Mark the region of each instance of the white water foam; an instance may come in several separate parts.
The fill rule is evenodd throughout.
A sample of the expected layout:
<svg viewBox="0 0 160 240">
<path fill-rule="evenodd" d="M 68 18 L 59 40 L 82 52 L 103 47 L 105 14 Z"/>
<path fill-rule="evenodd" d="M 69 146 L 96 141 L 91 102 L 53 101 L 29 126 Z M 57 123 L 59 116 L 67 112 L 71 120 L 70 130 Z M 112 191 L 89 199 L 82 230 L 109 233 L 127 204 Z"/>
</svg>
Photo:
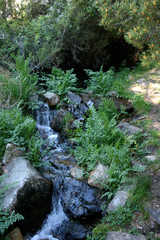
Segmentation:
<svg viewBox="0 0 160 240">
<path fill-rule="evenodd" d="M 48 215 L 48 217 L 45 221 L 42 227 L 42 229 L 37 232 L 33 237 L 29 237 L 28 240 L 40 240 L 44 239 L 55 240 L 59 240 L 53 237 L 51 234 L 52 229 L 56 229 L 57 227 L 61 226 L 64 220 L 68 220 L 67 216 L 66 215 L 63 210 L 62 206 L 59 199 L 58 204 L 53 204 L 53 208 L 52 212 Z M 53 203 L 54 201 L 56 199 L 53 199 Z"/>
</svg>

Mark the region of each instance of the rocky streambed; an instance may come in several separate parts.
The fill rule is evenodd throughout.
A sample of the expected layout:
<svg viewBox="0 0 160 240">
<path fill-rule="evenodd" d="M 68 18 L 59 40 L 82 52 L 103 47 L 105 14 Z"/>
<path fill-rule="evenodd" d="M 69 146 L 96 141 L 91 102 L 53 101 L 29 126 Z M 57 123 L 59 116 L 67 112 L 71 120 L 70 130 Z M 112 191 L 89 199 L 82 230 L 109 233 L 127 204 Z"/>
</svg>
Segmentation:
<svg viewBox="0 0 160 240">
<path fill-rule="evenodd" d="M 96 109 L 101 103 L 101 98 L 95 98 L 91 93 L 78 95 L 69 91 L 67 97 L 67 101 L 56 110 L 56 105 L 60 102 L 60 98 L 56 95 L 52 93 L 47 93 L 40 97 L 36 96 L 39 103 L 39 107 L 33 114 L 37 122 L 37 130 L 40 136 L 44 141 L 42 152 L 50 145 L 50 150 L 46 153 L 42 159 L 43 166 L 40 168 L 40 172 L 34 169 L 28 161 L 24 157 L 24 153 L 18 150 L 13 144 L 8 144 L 3 162 L 3 171 L 9 175 L 5 180 L 5 184 L 10 184 L 16 180 L 16 184 L 8 191 L 3 204 L 11 210 L 15 210 L 23 215 L 25 219 L 19 223 L 20 229 L 27 234 L 27 240 L 45 240 L 43 239 L 53 240 L 57 239 L 64 240 L 75 240 L 86 239 L 87 235 L 90 235 L 93 225 L 102 214 L 102 202 L 101 195 L 98 183 L 102 179 L 108 179 L 106 168 L 100 163 L 92 173 L 88 181 L 83 179 L 83 170 L 77 166 L 76 160 L 70 153 L 69 149 L 74 147 L 73 143 L 67 139 L 68 130 L 72 130 L 76 129 L 77 124 L 84 124 L 88 109 L 93 105 Z M 119 206 L 124 206 L 128 196 L 128 191 L 119 191 L 108 207 L 108 211 L 113 210 Z M 116 97 L 114 92 L 109 95 L 115 103 L 118 111 L 122 104 L 126 112 L 132 113 L 133 109 L 132 105 L 124 99 Z M 126 131 L 131 134 L 142 130 L 121 122 L 119 128 Z M 113 232 L 112 237 L 106 239 L 116 239 Z M 132 238 L 135 239 L 145 239 L 143 238 Z"/>
</svg>

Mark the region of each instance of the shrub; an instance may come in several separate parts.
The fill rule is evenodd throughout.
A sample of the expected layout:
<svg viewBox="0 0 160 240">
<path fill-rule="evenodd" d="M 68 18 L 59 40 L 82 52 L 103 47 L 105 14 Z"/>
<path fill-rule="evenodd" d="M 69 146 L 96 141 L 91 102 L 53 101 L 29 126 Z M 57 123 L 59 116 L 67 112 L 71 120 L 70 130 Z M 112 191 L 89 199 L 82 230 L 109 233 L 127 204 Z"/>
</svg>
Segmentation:
<svg viewBox="0 0 160 240">
<path fill-rule="evenodd" d="M 90 115 L 86 122 L 85 131 L 82 129 L 78 132 L 77 136 L 73 139 L 77 145 L 76 149 L 74 151 L 75 156 L 79 164 L 87 171 L 85 172 L 90 172 L 95 166 L 99 162 L 109 167 L 110 180 L 105 183 L 103 183 L 103 187 L 112 194 L 117 188 L 119 186 L 125 181 L 128 173 L 131 168 L 130 163 L 130 153 L 129 151 L 130 141 L 116 126 L 116 119 L 115 121 L 116 115 L 114 118 L 113 115 L 115 110 L 114 108 L 110 109 L 109 106 L 113 104 L 110 99 L 106 105 L 106 101 L 102 104 L 97 113 L 92 107 Z M 108 103 L 108 108 L 105 108 Z"/>
<path fill-rule="evenodd" d="M 22 147 L 27 148 L 28 143 L 31 137 L 35 132 L 35 122 L 32 118 L 32 117 L 27 116 L 27 117 L 23 115 L 22 110 L 19 105 L 18 105 L 11 109 L 2 109 L 0 112 L 0 129 L 1 133 L 0 138 L 0 147 L 1 149 L 0 154 L 0 158 L 2 158 L 4 153 L 5 147 L 7 142 L 12 142 L 17 144 Z"/>
<path fill-rule="evenodd" d="M 125 39 L 130 43 L 137 48 L 141 50 L 145 50 L 147 46 L 148 51 L 142 55 L 142 58 L 145 62 L 149 57 L 152 62 L 159 62 L 160 60 L 159 56 L 160 50 L 160 26 L 159 21 L 160 23 L 159 16 L 159 0 L 151 0 L 153 1 L 147 0 L 145 1 L 141 0 L 139 1 L 135 0 L 131 1 L 127 0 L 121 1 L 115 0 L 117 1 L 107 0 L 102 1 L 100 0 L 96 0 L 95 3 L 100 13 L 101 17 L 101 25 L 105 27 L 106 29 L 111 30 L 116 30 L 120 35 L 124 35 Z"/>
<path fill-rule="evenodd" d="M 127 88 L 129 85 L 130 81 L 128 80 L 129 70 L 130 69 L 126 68 L 123 69 L 118 73 L 117 74 L 112 66 L 109 71 L 103 72 L 103 65 L 100 69 L 100 71 L 95 72 L 91 70 L 85 70 L 88 76 L 89 76 L 89 80 L 86 80 L 87 86 L 87 90 L 92 91 L 96 94 L 100 94 L 104 95 L 108 92 L 112 91 L 116 91 L 118 96 L 127 97 L 129 96 L 129 92 L 127 92 Z"/>
<path fill-rule="evenodd" d="M 6 209 L 7 210 L 4 210 L 2 204 L 1 199 L 4 197 L 5 193 L 11 186 L 2 185 L 3 182 L 5 177 L 6 177 L 5 175 L 1 175 L 0 178 L 0 182 L 1 186 L 0 191 L 0 236 L 4 236 L 3 235 L 4 233 L 9 227 L 11 225 L 15 222 L 20 220 L 24 219 L 23 216 L 17 213 L 15 213 L 15 211 L 10 212 Z M 0 238 L 1 240 L 1 237 Z"/>
<path fill-rule="evenodd" d="M 69 92 L 67 91 L 75 91 L 76 89 L 76 83 L 77 81 L 76 74 L 73 73 L 73 69 L 69 70 L 68 69 L 65 73 L 62 69 L 58 68 L 52 68 L 52 74 L 47 75 L 47 76 L 45 75 L 40 79 L 46 82 L 45 83 L 41 85 L 45 85 L 47 88 L 47 90 L 58 94 L 59 95 L 63 95 L 67 93 Z"/>
</svg>

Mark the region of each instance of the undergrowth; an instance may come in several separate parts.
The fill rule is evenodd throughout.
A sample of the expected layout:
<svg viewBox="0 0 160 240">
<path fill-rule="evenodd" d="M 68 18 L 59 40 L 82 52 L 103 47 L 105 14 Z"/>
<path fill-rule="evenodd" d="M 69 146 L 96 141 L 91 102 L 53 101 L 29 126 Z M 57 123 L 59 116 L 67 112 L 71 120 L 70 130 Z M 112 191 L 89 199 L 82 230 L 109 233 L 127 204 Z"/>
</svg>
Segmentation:
<svg viewBox="0 0 160 240">
<path fill-rule="evenodd" d="M 2 204 L 1 199 L 4 197 L 7 190 L 10 189 L 10 188 L 14 183 L 11 185 L 7 185 L 3 184 L 4 180 L 7 176 L 3 175 L 1 175 L 0 178 L 0 186 L 1 184 L 0 193 L 0 239 L 4 239 L 3 235 L 5 231 L 6 230 L 10 227 L 9 226 L 13 224 L 14 222 L 24 219 L 24 217 L 23 216 L 19 214 L 14 211 L 11 212 L 6 209 L 4 209 Z"/>
<path fill-rule="evenodd" d="M 112 231 L 119 231 L 123 228 L 124 228 L 134 219 L 137 212 L 141 212 L 143 214 L 144 218 L 148 218 L 148 213 L 146 209 L 145 211 L 144 205 L 145 201 L 149 199 L 151 196 L 149 192 L 150 188 L 150 180 L 148 176 L 143 175 L 139 175 L 137 178 L 136 184 L 135 188 L 131 191 L 130 190 L 130 195 L 125 206 L 121 207 L 120 207 L 116 210 L 112 212 L 109 212 L 103 217 L 102 222 L 93 229 L 93 233 L 92 237 L 88 237 L 87 240 L 100 240 L 98 239 L 105 240 L 106 238 L 107 232 Z"/>
<path fill-rule="evenodd" d="M 23 115 L 23 113 L 22 108 L 18 105 L 11 109 L 4 109 L 0 110 L 0 129 L 1 133 L 0 138 L 0 147 L 1 149 L 0 154 L 0 158 L 2 158 L 4 154 L 6 144 L 10 142 L 14 143 L 20 147 L 27 149 L 31 136 L 35 134 L 36 129 L 35 126 L 35 122 L 31 116 L 27 116 Z"/>
<path fill-rule="evenodd" d="M 75 91 L 77 90 L 76 85 L 77 80 L 76 76 L 77 75 L 73 73 L 73 71 L 75 69 L 67 70 L 65 73 L 62 69 L 58 68 L 54 68 L 56 67 L 52 68 L 52 74 L 44 75 L 39 79 L 44 82 L 41 84 L 42 86 L 47 88 L 47 90 L 55 93 L 59 95 L 63 95 L 67 93 L 69 92 L 67 91 Z"/>
</svg>

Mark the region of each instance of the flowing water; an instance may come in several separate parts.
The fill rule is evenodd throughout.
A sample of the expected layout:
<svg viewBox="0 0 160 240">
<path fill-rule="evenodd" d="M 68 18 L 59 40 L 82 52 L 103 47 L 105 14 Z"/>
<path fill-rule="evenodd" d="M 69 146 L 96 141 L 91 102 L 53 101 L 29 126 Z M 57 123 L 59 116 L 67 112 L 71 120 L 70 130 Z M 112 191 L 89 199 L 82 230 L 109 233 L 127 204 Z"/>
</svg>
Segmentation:
<svg viewBox="0 0 160 240">
<path fill-rule="evenodd" d="M 51 233 L 54 229 L 54 231 L 58 228 L 60 228 L 64 221 L 68 219 L 66 215 L 63 210 L 60 200 L 57 195 L 56 199 L 55 197 L 53 197 L 52 202 L 52 210 L 50 214 L 49 214 L 47 218 L 44 222 L 42 228 L 32 237 L 27 239 L 32 240 L 38 240 L 42 239 L 53 240 L 58 240 L 57 238 L 53 238 L 53 235 L 52 237 Z"/>
<path fill-rule="evenodd" d="M 28 236 L 27 240 L 38 240 L 42 239 L 53 240 L 57 240 L 57 238 L 54 238 L 51 233 L 54 230 L 60 227 L 64 221 L 68 219 L 66 215 L 63 210 L 58 194 L 57 193 L 56 195 L 54 191 L 54 196 L 52 198 L 52 209 L 46 220 L 44 222 L 41 229 L 32 237 Z M 50 126 L 50 114 L 51 116 L 50 110 L 48 104 L 44 103 L 42 103 L 39 108 L 36 112 L 36 120 L 37 124 L 36 125 L 39 132 L 40 136 L 42 135 L 45 136 L 45 139 L 48 140 L 50 145 L 54 145 L 54 148 L 59 152 L 61 151 L 61 147 L 58 143 L 59 134 L 54 131 Z"/>
<path fill-rule="evenodd" d="M 101 208 L 99 205 L 99 200 L 95 196 L 96 190 L 91 188 L 87 183 L 83 181 L 79 181 L 71 177 L 70 173 L 70 169 L 74 167 L 76 163 L 75 159 L 66 151 L 67 141 L 63 141 L 58 133 L 53 130 L 50 126 L 51 121 L 55 115 L 54 109 L 50 111 L 47 103 L 41 103 L 39 109 L 36 111 L 35 115 L 37 123 L 36 125 L 40 136 L 44 139 L 46 144 L 49 144 L 44 147 L 51 146 L 51 150 L 43 157 L 42 162 L 46 162 L 50 163 L 50 166 L 44 166 L 43 170 L 43 175 L 47 178 L 53 181 L 53 185 L 52 208 L 51 212 L 46 219 L 43 224 L 40 230 L 33 236 L 28 236 L 26 240 L 59 240 L 57 239 L 65 240 L 67 239 L 72 240 L 72 239 L 76 240 L 85 239 L 88 234 L 90 230 L 82 225 L 79 221 L 80 219 L 83 220 L 89 217 L 93 218 L 94 214 L 98 214 L 101 212 Z M 71 219 L 78 219 L 78 222 L 69 220 Z M 76 117 L 79 118 L 79 113 Z"/>
</svg>

